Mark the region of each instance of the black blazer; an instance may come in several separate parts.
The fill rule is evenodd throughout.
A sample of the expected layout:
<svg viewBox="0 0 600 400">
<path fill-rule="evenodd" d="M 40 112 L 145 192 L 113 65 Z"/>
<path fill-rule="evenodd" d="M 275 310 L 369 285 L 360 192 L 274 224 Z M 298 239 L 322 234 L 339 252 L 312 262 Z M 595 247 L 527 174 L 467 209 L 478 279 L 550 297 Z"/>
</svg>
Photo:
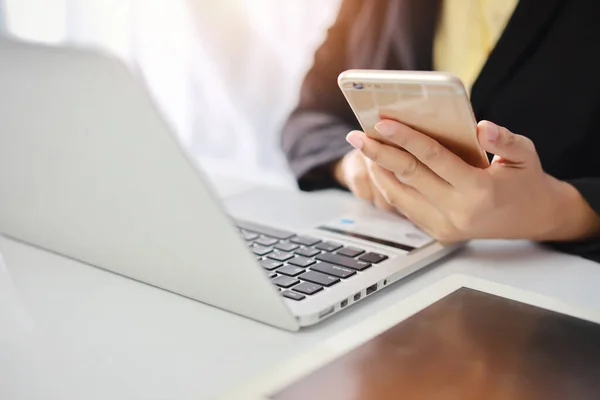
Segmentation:
<svg viewBox="0 0 600 400">
<path fill-rule="evenodd" d="M 544 168 L 549 174 L 572 183 L 596 211 L 600 213 L 600 112 L 600 0 L 520 0 L 506 28 L 472 88 L 471 101 L 478 120 L 487 119 L 532 139 L 536 146 Z M 329 29 L 326 40 L 316 52 L 314 62 L 303 83 L 299 103 L 282 130 L 282 147 L 302 190 L 313 190 L 336 186 L 329 166 L 352 149 L 345 141 L 346 134 L 359 126 L 337 85 L 337 74 L 349 68 L 382 69 L 432 70 L 434 37 L 442 0 L 344 0 L 335 24 Z M 592 258 L 600 259 L 600 241 L 564 245 L 565 249 Z"/>
</svg>

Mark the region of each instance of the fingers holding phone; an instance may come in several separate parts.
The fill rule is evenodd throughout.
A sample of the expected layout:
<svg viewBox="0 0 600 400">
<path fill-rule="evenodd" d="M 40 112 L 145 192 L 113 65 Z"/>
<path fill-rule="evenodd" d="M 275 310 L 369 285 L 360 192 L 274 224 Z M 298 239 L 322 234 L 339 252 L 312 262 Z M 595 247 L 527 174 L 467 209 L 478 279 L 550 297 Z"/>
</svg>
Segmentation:
<svg viewBox="0 0 600 400">
<path fill-rule="evenodd" d="M 334 175 L 337 181 L 343 186 L 347 188 L 355 195 L 360 198 L 370 202 L 379 209 L 386 211 L 391 211 L 395 209 L 387 202 L 374 182 L 370 171 L 367 167 L 367 159 L 360 151 L 354 150 L 345 155 L 334 167 Z"/>
</svg>

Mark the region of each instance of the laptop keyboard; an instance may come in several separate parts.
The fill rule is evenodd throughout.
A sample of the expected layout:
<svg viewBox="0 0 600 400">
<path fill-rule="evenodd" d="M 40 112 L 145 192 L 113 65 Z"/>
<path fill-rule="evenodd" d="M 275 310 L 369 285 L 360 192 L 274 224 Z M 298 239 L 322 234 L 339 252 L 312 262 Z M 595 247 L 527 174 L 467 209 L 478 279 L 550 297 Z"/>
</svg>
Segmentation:
<svg viewBox="0 0 600 400">
<path fill-rule="evenodd" d="M 327 288 L 334 286 L 387 259 L 386 255 L 367 251 L 353 246 L 345 246 L 340 243 L 329 241 L 323 241 L 317 238 L 297 235 L 293 233 L 256 224 L 238 221 L 237 224 L 242 236 L 271 280 L 279 289 L 284 297 L 297 301 L 301 301 L 322 292 Z"/>
</svg>

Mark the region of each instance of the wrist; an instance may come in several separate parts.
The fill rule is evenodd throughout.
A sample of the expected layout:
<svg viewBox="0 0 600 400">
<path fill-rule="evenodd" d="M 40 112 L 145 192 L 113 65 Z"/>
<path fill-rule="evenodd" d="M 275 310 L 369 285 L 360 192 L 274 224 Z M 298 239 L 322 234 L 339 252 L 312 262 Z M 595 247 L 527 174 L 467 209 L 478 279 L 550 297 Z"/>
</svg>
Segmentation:
<svg viewBox="0 0 600 400">
<path fill-rule="evenodd" d="M 551 191 L 550 192 L 551 206 L 548 214 L 546 220 L 549 224 L 545 232 L 542 236 L 542 241 L 559 241 L 563 242 L 583 240 L 600 234 L 600 216 L 595 212 L 577 189 L 572 185 L 567 182 L 558 180 L 549 175 Z"/>
</svg>

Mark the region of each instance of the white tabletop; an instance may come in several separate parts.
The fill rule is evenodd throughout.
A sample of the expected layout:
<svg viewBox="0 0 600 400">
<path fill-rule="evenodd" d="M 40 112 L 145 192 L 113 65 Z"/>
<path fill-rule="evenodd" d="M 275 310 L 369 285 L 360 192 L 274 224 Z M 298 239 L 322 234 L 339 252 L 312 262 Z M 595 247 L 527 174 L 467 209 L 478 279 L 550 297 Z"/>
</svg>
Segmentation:
<svg viewBox="0 0 600 400">
<path fill-rule="evenodd" d="M 294 334 L 275 329 L 179 296 L 1 237 L 0 252 L 4 256 L 6 267 L 0 269 L 0 399 L 20 400 L 41 399 L 203 399 L 212 397 L 341 331 L 433 282 L 454 273 L 461 273 L 496 281 L 558 298 L 578 306 L 600 309 L 600 265 L 577 258 L 551 252 L 529 243 L 499 241 L 475 242 L 458 254 L 376 294 L 319 326 Z M 229 195 L 235 186 L 228 185 L 225 191 Z"/>
</svg>

